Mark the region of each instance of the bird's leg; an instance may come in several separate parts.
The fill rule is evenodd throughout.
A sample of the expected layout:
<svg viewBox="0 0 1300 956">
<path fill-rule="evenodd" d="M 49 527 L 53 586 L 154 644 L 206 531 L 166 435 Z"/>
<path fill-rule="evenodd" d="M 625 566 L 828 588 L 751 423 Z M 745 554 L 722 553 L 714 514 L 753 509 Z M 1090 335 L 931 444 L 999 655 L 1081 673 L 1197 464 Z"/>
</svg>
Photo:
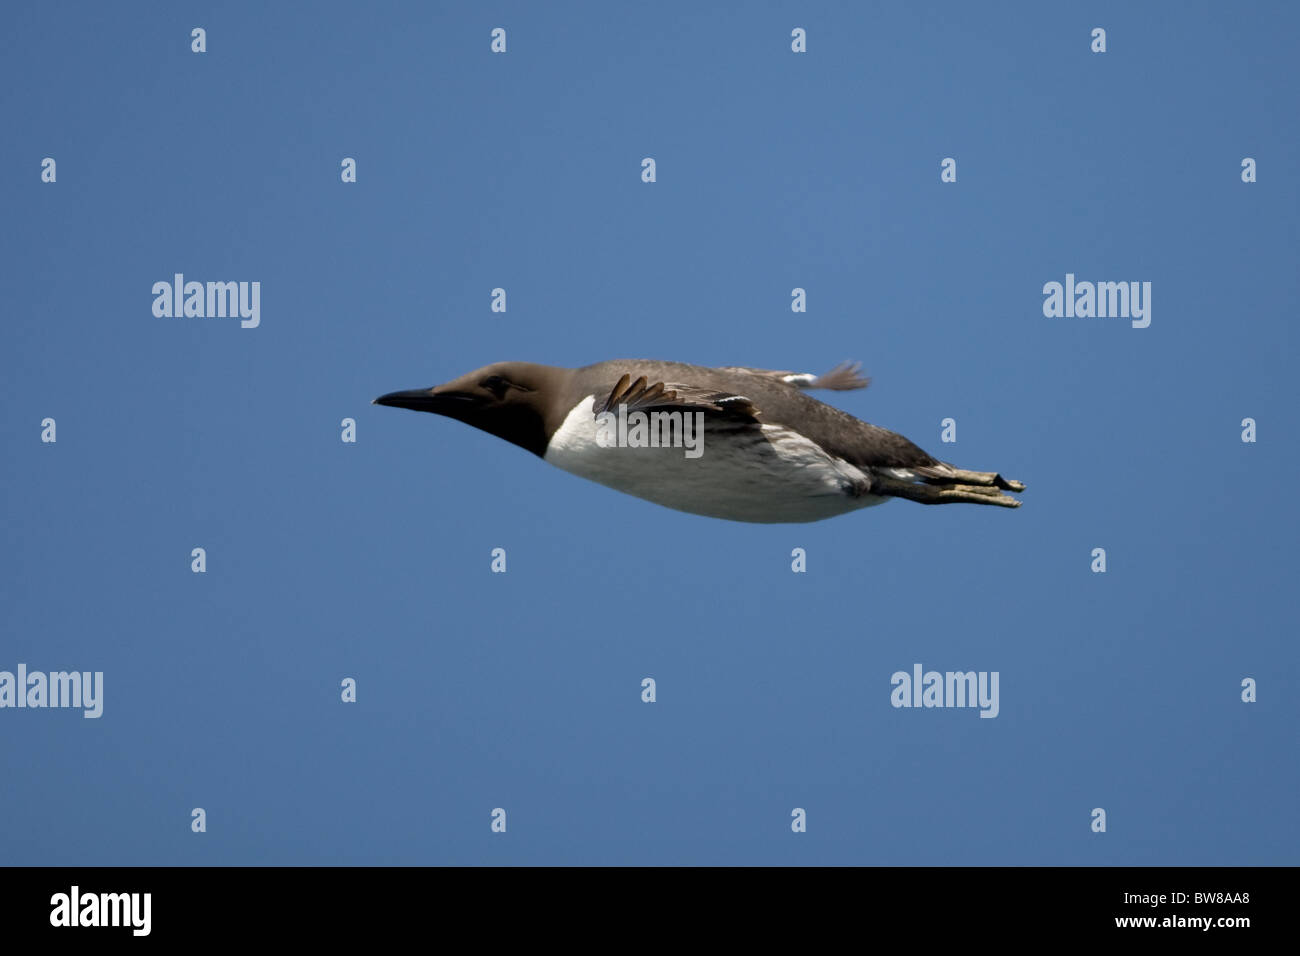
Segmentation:
<svg viewBox="0 0 1300 956">
<path fill-rule="evenodd" d="M 1022 502 L 1002 493 L 998 488 L 987 485 L 968 485 L 956 484 L 944 486 L 916 483 L 874 474 L 872 478 L 872 493 L 900 497 L 929 505 L 953 503 L 969 503 L 1018 508 Z"/>
<path fill-rule="evenodd" d="M 959 469 L 949 465 L 950 474 L 944 478 L 929 478 L 925 480 L 935 483 L 951 482 L 966 485 L 992 486 L 1005 490 L 1020 492 L 1025 489 L 1025 485 L 1021 482 L 1003 477 L 998 473 L 979 472 Z"/>
</svg>

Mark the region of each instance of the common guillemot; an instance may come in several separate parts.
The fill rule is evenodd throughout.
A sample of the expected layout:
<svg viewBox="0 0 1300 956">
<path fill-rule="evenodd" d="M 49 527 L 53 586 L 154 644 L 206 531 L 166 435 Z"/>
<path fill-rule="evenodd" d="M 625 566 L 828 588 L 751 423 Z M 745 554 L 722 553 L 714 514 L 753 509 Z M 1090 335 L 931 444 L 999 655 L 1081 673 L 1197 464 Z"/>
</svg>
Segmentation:
<svg viewBox="0 0 1300 956">
<path fill-rule="evenodd" d="M 934 458 L 903 436 L 867 423 L 805 394 L 808 389 L 850 390 L 867 386 L 856 365 L 841 365 L 824 375 L 739 367 L 710 368 L 656 360 L 613 360 L 573 369 L 522 362 L 498 362 L 433 388 L 391 392 L 372 403 L 429 412 L 456 419 L 524 448 L 563 470 L 677 510 L 737 521 L 767 523 L 816 521 L 900 497 L 926 504 L 966 503 L 1018 507 L 1021 502 L 1003 492 L 1021 492 L 1025 485 L 996 473 L 963 470 Z M 643 424 L 652 415 L 649 437 Z M 630 429 L 627 421 L 642 415 Z M 697 455 L 689 446 L 698 439 Z"/>
</svg>

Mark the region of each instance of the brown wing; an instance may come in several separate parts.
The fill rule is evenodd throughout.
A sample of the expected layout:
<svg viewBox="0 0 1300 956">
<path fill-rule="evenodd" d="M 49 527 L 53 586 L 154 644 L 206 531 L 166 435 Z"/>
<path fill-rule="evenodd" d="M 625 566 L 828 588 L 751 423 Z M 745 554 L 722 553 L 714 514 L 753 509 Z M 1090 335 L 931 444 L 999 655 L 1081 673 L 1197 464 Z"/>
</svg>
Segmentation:
<svg viewBox="0 0 1300 956">
<path fill-rule="evenodd" d="M 852 390 L 867 387 L 870 383 L 870 379 L 859 375 L 861 362 L 844 362 L 820 376 L 809 373 L 800 373 L 744 367 L 725 367 L 724 370 L 753 374 L 800 389 Z"/>
<path fill-rule="evenodd" d="M 596 403 L 595 414 L 615 411 L 624 404 L 628 410 L 692 410 L 737 421 L 756 422 L 761 412 L 750 399 L 737 394 L 680 384 L 659 382 L 650 383 L 644 375 L 633 380 L 630 374 L 625 373 L 618 380 L 603 403 Z"/>
</svg>

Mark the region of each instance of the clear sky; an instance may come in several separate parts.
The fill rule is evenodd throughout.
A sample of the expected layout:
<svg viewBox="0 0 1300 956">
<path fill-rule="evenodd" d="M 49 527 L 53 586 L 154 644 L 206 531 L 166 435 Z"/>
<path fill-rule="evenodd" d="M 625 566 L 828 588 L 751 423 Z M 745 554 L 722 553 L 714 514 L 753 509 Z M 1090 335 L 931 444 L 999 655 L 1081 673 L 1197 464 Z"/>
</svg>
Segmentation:
<svg viewBox="0 0 1300 956">
<path fill-rule="evenodd" d="M 1297 864 L 1298 840 L 1295 431 L 1298 101 L 1295 4 L 220 4 L 9 4 L 0 33 L 1 494 L 0 671 L 103 671 L 103 712 L 0 708 L 0 862 L 38 864 Z M 498 359 L 575 366 L 620 356 L 815 371 L 860 358 L 872 388 L 825 398 L 965 468 L 998 470 L 1028 483 L 1020 511 L 898 502 L 812 525 L 741 525 L 673 512 L 580 480 L 461 423 L 368 404 L 379 393 L 440 383 Z M 999 673 L 999 710 L 891 707 L 892 674 L 925 669 Z M 1151 282 L 1150 321 L 1044 316 L 1044 284 L 1076 280 Z M 154 283 L 187 280 L 260 282 L 260 320 L 154 316 Z M 492 548 L 507 549 L 507 573 L 490 572 Z M 206 53 L 191 52 L 192 28 L 206 29 Z"/>
</svg>

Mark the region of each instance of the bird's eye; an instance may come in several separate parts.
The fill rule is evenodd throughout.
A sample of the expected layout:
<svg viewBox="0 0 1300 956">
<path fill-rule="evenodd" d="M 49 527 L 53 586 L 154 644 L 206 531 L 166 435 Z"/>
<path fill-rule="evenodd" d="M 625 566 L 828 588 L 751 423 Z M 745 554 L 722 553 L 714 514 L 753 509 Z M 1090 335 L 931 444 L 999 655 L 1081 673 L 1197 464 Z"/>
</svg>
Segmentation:
<svg viewBox="0 0 1300 956">
<path fill-rule="evenodd" d="M 481 387 L 493 393 L 499 397 L 504 394 L 510 383 L 500 376 L 494 375 L 486 378 L 480 383 Z"/>
</svg>

